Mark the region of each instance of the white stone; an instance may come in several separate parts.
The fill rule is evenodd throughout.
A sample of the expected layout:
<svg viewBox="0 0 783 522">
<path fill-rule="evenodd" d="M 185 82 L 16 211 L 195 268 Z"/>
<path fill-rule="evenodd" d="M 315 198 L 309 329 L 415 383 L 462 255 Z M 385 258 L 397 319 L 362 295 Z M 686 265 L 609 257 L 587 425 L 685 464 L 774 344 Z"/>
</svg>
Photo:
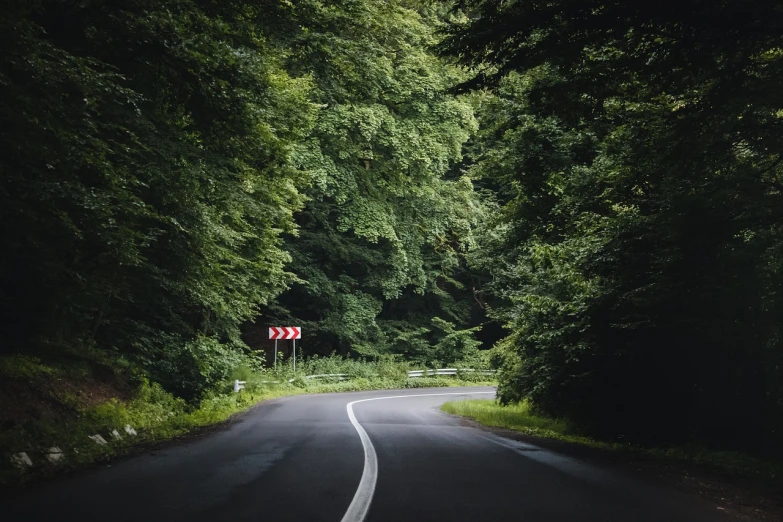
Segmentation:
<svg viewBox="0 0 783 522">
<path fill-rule="evenodd" d="M 122 440 L 122 438 L 119 432 L 116 429 L 111 432 L 111 433 L 113 437 L 117 440 Z"/>
<path fill-rule="evenodd" d="M 56 463 L 63 459 L 64 455 L 61 450 L 57 447 L 52 447 L 48 449 L 47 459 L 52 463 Z"/>
<path fill-rule="evenodd" d="M 129 435 L 136 436 L 137 434 L 136 430 L 131 427 L 130 425 L 126 425 L 124 429 L 127 434 Z"/>
<path fill-rule="evenodd" d="M 19 452 L 21 453 L 12 454 L 10 458 L 13 464 L 20 468 L 29 467 L 33 466 L 33 464 L 26 452 Z"/>
<path fill-rule="evenodd" d="M 107 445 L 107 441 L 99 434 L 95 435 L 88 436 L 88 437 L 95 442 L 100 445 Z"/>
</svg>

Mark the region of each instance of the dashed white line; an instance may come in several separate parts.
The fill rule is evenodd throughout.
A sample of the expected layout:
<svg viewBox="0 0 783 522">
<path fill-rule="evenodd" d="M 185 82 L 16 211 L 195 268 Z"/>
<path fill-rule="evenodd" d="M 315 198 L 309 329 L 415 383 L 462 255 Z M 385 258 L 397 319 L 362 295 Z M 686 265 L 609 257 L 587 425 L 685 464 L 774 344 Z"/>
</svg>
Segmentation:
<svg viewBox="0 0 783 522">
<path fill-rule="evenodd" d="M 354 415 L 353 404 L 370 401 L 413 397 L 459 395 L 496 394 L 493 390 L 492 392 L 454 392 L 446 393 L 401 395 L 371 398 L 354 401 L 347 404 L 347 412 L 351 423 L 359 435 L 365 455 L 363 473 L 357 490 L 341 522 L 363 522 L 370 508 L 377 480 L 378 470 L 377 456 L 373 445 L 369 437 Z"/>
</svg>

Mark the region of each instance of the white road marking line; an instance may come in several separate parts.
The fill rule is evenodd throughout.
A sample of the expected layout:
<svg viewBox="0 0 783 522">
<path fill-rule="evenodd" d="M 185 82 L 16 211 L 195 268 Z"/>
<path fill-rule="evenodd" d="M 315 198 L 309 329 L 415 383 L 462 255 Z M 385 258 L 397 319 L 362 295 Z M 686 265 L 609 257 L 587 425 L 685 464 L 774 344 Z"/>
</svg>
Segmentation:
<svg viewBox="0 0 783 522">
<path fill-rule="evenodd" d="M 495 390 L 490 392 L 458 392 L 427 394 L 416 394 L 369 398 L 351 402 L 347 404 L 347 413 L 351 423 L 359 435 L 363 448 L 365 456 L 363 473 L 357 490 L 341 522 L 363 522 L 370 508 L 377 480 L 378 470 L 377 456 L 373 445 L 367 433 L 354 416 L 353 405 L 358 403 L 379 400 L 414 397 L 457 395 L 496 394 Z"/>
</svg>

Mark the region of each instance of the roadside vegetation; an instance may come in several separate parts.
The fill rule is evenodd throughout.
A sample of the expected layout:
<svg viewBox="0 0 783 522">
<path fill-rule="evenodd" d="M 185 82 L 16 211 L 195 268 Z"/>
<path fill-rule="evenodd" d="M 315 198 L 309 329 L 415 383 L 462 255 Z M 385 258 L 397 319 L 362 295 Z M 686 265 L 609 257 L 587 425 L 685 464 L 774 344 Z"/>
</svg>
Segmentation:
<svg viewBox="0 0 783 522">
<path fill-rule="evenodd" d="M 479 244 L 472 261 L 493 276 L 486 286 L 490 316 L 510 330 L 499 344 L 502 354 L 498 393 L 502 404 L 529 403 L 548 418 L 562 418 L 597 440 L 623 439 L 645 447 L 694 445 L 757 455 L 761 459 L 783 461 L 783 104 L 779 87 L 783 81 L 783 6 L 778 2 L 756 2 L 751 10 L 743 0 L 650 3 L 570 0 L 559 2 L 460 0 L 461 17 L 455 17 L 440 49 L 476 73 L 464 88 L 488 93 L 477 113 L 482 125 L 471 152 L 471 174 L 493 189 L 495 211 L 476 234 Z"/>
<path fill-rule="evenodd" d="M 536 412 L 528 401 L 507 405 L 503 405 L 494 400 L 477 399 L 446 402 L 441 407 L 442 411 L 474 420 L 483 426 L 508 429 L 526 435 L 605 450 L 638 454 L 665 460 L 670 459 L 698 463 L 741 474 L 760 476 L 771 479 L 780 479 L 783 475 L 783 462 L 755 457 L 747 453 L 735 451 L 721 451 L 694 444 L 663 447 L 654 447 L 636 444 L 626 441 L 598 439 L 587 435 L 572 423 L 562 419 L 554 419 Z"/>
<path fill-rule="evenodd" d="M 408 377 L 411 364 L 387 358 L 375 361 L 348 359 L 339 356 L 313 357 L 298 362 L 296 373 L 290 360 L 282 362 L 277 370 L 254 368 L 247 364 L 236 368 L 229 379 L 196 402 L 189 403 L 139 374 L 135 382 L 127 370 L 115 369 L 96 363 L 62 363 L 57 366 L 46 366 L 38 358 L 20 357 L 0 359 L 0 375 L 4 381 L 1 406 L 7 418 L 15 414 L 12 423 L 6 422 L 0 432 L 0 446 L 3 456 L 0 466 L 0 483 L 16 484 L 111 459 L 151 444 L 183 436 L 198 428 L 214 425 L 265 400 L 296 394 L 493 384 L 492 376 L 479 372 L 465 372 L 456 376 Z M 486 369 L 479 357 L 456 365 L 463 368 Z M 22 452 L 33 462 L 33 466 L 19 465 L 12 458 Z M 346 374 L 342 377 L 305 378 L 310 375 Z M 244 381 L 242 391 L 233 392 L 234 380 Z M 15 389 L 14 403 L 10 403 L 8 395 Z M 107 444 L 93 440 L 98 434 Z M 52 452 L 52 447 L 62 453 L 61 458 Z"/>
</svg>

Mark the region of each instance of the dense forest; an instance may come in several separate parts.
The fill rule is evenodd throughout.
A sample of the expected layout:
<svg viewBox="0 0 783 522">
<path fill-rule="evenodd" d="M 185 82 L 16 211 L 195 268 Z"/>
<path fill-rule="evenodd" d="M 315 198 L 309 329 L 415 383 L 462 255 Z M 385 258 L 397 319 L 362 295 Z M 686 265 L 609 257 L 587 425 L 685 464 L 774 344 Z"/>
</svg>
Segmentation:
<svg viewBox="0 0 783 522">
<path fill-rule="evenodd" d="M 783 80 L 783 7 L 772 1 L 690 0 L 655 2 L 485 0 L 127 0 L 11 0 L 0 17 L 3 56 L 0 68 L 0 350 L 5 353 L 101 352 L 139 367 L 150 379 L 186 399 L 197 398 L 250 358 L 269 324 L 302 325 L 307 353 L 372 358 L 395 356 L 421 364 L 450 364 L 492 347 L 504 404 L 528 400 L 542 413 L 571 420 L 587 433 L 634 441 L 699 441 L 732 448 L 779 450 L 783 425 L 783 112 L 779 94 Z"/>
</svg>

